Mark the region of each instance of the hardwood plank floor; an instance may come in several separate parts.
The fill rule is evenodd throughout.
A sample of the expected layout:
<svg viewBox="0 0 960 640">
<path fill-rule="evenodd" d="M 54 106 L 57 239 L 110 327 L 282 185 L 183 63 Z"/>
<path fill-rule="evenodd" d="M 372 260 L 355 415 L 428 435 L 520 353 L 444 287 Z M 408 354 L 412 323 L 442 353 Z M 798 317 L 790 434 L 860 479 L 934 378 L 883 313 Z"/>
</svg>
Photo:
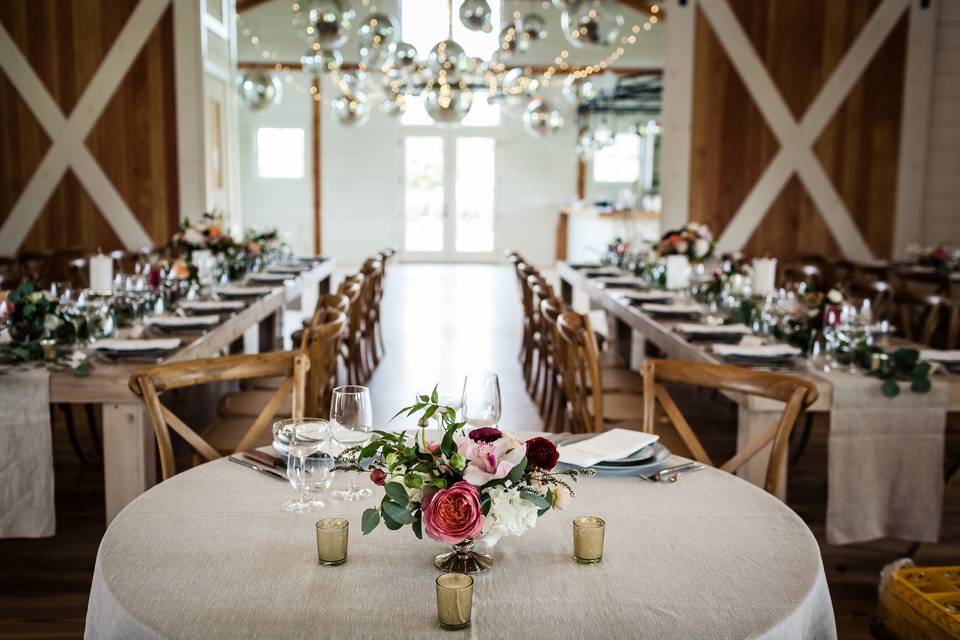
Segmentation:
<svg viewBox="0 0 960 640">
<path fill-rule="evenodd" d="M 516 357 L 520 336 L 520 307 L 514 279 L 508 268 L 476 265 L 395 265 L 387 275 L 383 314 L 387 354 L 370 383 L 377 421 L 384 420 L 419 390 L 429 388 L 437 381 L 457 379 L 467 370 L 490 370 L 500 373 L 503 398 L 503 424 L 514 429 L 539 429 L 540 422 L 534 405 L 526 394 Z M 58 535 L 52 538 L 35 540 L 0 540 L 0 639 L 81 637 L 89 588 L 98 545 L 104 532 L 103 475 L 101 463 L 82 464 L 71 450 L 60 415 L 53 421 Z M 908 545 L 894 540 L 842 547 L 822 545 L 822 553 L 836 613 L 840 638 L 869 638 L 868 623 L 875 610 L 879 569 L 902 554 Z M 826 423 L 817 422 L 806 456 L 790 472 L 789 503 L 804 519 L 822 541 L 826 490 Z M 729 405 L 703 393 L 692 393 L 682 399 L 691 420 L 707 429 L 706 446 L 718 452 L 733 447 L 735 413 Z M 940 565 L 960 563 L 960 481 L 952 484 L 945 495 L 942 543 L 923 546 L 917 556 L 918 564 Z M 82 411 L 75 411 L 83 444 L 92 452 Z"/>
</svg>

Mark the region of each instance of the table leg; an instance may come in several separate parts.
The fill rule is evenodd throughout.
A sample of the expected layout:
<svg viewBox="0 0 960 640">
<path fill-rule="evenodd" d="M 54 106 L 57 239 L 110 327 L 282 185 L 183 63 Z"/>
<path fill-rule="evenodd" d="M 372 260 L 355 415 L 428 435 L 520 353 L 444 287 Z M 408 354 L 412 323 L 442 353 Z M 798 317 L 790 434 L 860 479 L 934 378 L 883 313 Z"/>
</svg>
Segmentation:
<svg viewBox="0 0 960 640">
<path fill-rule="evenodd" d="M 280 309 L 261 320 L 259 327 L 259 346 L 260 352 L 270 352 L 276 350 L 277 348 L 282 309 Z"/>
<path fill-rule="evenodd" d="M 318 294 L 322 295 L 330 293 L 331 289 L 331 275 L 327 276 L 318 282 Z"/>
<path fill-rule="evenodd" d="M 570 282 L 561 277 L 560 282 L 561 294 L 562 300 L 569 308 L 573 303 L 573 288 Z"/>
<path fill-rule="evenodd" d="M 740 403 L 738 410 L 738 420 L 737 451 L 742 450 L 750 442 L 768 431 L 770 427 L 776 424 L 782 415 L 782 411 L 750 409 L 744 403 Z M 737 475 L 760 487 L 764 486 L 770 455 L 770 445 L 767 445 L 737 471 Z M 786 501 L 786 492 L 787 460 L 784 464 L 784 468 L 776 494 L 781 500 Z"/>
<path fill-rule="evenodd" d="M 106 517 L 108 524 L 132 500 L 155 484 L 156 477 L 154 433 L 145 409 L 141 402 L 133 404 L 103 404 L 103 444 Z"/>
<path fill-rule="evenodd" d="M 630 326 L 621 319 L 608 313 L 609 325 L 608 334 L 612 342 L 610 350 L 618 354 L 624 363 L 629 367 L 632 360 L 632 349 L 633 332 Z"/>
</svg>

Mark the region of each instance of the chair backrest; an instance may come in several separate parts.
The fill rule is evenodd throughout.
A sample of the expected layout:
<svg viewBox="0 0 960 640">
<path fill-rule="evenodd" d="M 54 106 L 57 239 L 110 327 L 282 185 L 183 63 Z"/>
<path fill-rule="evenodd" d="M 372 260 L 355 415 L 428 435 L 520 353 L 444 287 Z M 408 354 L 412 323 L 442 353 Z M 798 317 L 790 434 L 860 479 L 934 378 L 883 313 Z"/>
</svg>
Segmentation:
<svg viewBox="0 0 960 640">
<path fill-rule="evenodd" d="M 304 414 L 311 417 L 326 417 L 330 405 L 329 400 L 336 381 L 338 357 L 340 346 L 348 321 L 346 313 L 333 308 L 326 308 L 314 317 L 312 324 L 305 330 L 301 339 L 300 351 L 309 357 L 310 365 L 305 384 Z"/>
<path fill-rule="evenodd" d="M 309 326 L 317 324 L 321 322 L 321 318 L 326 311 L 331 310 L 335 310 L 344 313 L 348 312 L 350 304 L 350 300 L 345 294 L 338 293 L 320 295 L 317 300 L 314 310 L 310 320 L 305 326 Z"/>
<path fill-rule="evenodd" d="M 176 473 L 175 461 L 170 430 L 174 431 L 201 456 L 210 461 L 221 457 L 219 452 L 160 402 L 160 395 L 167 391 L 215 382 L 248 380 L 275 376 L 284 378 L 277 390 L 238 443 L 236 451 L 247 449 L 255 443 L 264 429 L 268 428 L 287 396 L 292 395 L 292 418 L 304 417 L 305 384 L 310 361 L 307 355 L 297 352 L 275 352 L 251 355 L 239 355 L 166 363 L 138 371 L 131 376 L 128 383 L 131 390 L 143 399 L 155 431 L 161 464 L 163 479 L 167 479 Z"/>
<path fill-rule="evenodd" d="M 604 432 L 602 382 L 599 361 L 599 349 L 588 315 L 566 310 L 557 317 L 556 326 L 560 342 L 557 349 L 563 352 L 559 357 L 558 368 L 562 368 L 562 390 L 567 403 L 568 412 L 572 422 L 572 432 Z"/>
<path fill-rule="evenodd" d="M 893 298 L 898 314 L 899 331 L 907 339 L 925 346 L 936 346 L 946 349 L 956 349 L 958 328 L 958 308 L 947 298 L 940 295 L 927 295 L 914 293 L 908 290 L 897 290 Z"/>
<path fill-rule="evenodd" d="M 822 288 L 823 280 L 823 273 L 821 269 L 818 265 L 809 263 L 785 264 L 782 269 L 782 277 L 781 281 L 783 285 L 797 284 L 801 283 L 815 290 Z"/>
<path fill-rule="evenodd" d="M 765 481 L 765 490 L 776 495 L 781 480 L 791 433 L 801 413 L 816 400 L 818 393 L 815 384 L 801 378 L 726 365 L 675 360 L 647 359 L 641 367 L 644 383 L 644 431 L 654 433 L 657 401 L 696 460 L 704 464 L 715 465 L 663 384 L 678 384 L 766 398 L 786 403 L 784 411 L 777 423 L 749 443 L 719 468 L 733 473 L 770 443 L 771 448 Z"/>
</svg>

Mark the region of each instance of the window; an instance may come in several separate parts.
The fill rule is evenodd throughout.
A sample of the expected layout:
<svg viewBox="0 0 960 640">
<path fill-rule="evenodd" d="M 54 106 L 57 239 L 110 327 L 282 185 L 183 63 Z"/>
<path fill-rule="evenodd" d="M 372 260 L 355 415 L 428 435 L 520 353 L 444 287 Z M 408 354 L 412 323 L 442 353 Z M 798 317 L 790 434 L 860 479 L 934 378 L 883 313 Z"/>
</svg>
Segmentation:
<svg viewBox="0 0 960 640">
<path fill-rule="evenodd" d="M 633 183 L 640 177 L 641 165 L 641 138 L 635 133 L 617 133 L 612 144 L 594 152 L 593 159 L 593 178 L 594 182 L 613 183 Z"/>
<path fill-rule="evenodd" d="M 258 128 L 256 134 L 256 152 L 257 176 L 261 178 L 302 178 L 304 174 L 304 147 L 305 133 L 303 128 Z"/>
<path fill-rule="evenodd" d="M 461 126 L 488 127 L 498 126 L 500 122 L 500 107 L 498 103 L 491 104 L 487 102 L 487 92 L 474 92 L 470 110 L 461 122 Z M 411 96 L 405 97 L 406 110 L 401 117 L 401 124 L 408 126 L 428 126 L 436 124 L 426 111 L 423 96 Z"/>
<path fill-rule="evenodd" d="M 402 0 L 401 15 L 401 24 L 402 40 L 416 47 L 420 58 L 425 59 L 435 44 L 448 38 L 449 34 L 449 25 L 448 0 Z M 453 0 L 452 38 L 461 45 L 468 56 L 487 59 L 498 47 L 498 39 L 500 24 L 500 2 L 493 0 L 489 1 L 493 28 L 490 33 L 476 32 L 469 30 L 459 20 L 459 10 L 464 0 Z"/>
</svg>

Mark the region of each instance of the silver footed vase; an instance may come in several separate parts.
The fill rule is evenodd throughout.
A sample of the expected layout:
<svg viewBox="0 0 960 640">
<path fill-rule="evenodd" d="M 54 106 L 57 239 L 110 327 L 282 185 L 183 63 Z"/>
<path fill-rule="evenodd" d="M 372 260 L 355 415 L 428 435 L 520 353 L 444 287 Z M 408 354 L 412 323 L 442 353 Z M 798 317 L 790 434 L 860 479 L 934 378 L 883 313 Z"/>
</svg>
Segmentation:
<svg viewBox="0 0 960 640">
<path fill-rule="evenodd" d="M 449 573 L 475 574 L 487 571 L 493 564 L 492 556 L 475 551 L 474 538 L 467 538 L 461 542 L 453 545 L 453 551 L 440 554 L 435 557 L 434 563 L 436 567 L 442 571 Z"/>
</svg>

